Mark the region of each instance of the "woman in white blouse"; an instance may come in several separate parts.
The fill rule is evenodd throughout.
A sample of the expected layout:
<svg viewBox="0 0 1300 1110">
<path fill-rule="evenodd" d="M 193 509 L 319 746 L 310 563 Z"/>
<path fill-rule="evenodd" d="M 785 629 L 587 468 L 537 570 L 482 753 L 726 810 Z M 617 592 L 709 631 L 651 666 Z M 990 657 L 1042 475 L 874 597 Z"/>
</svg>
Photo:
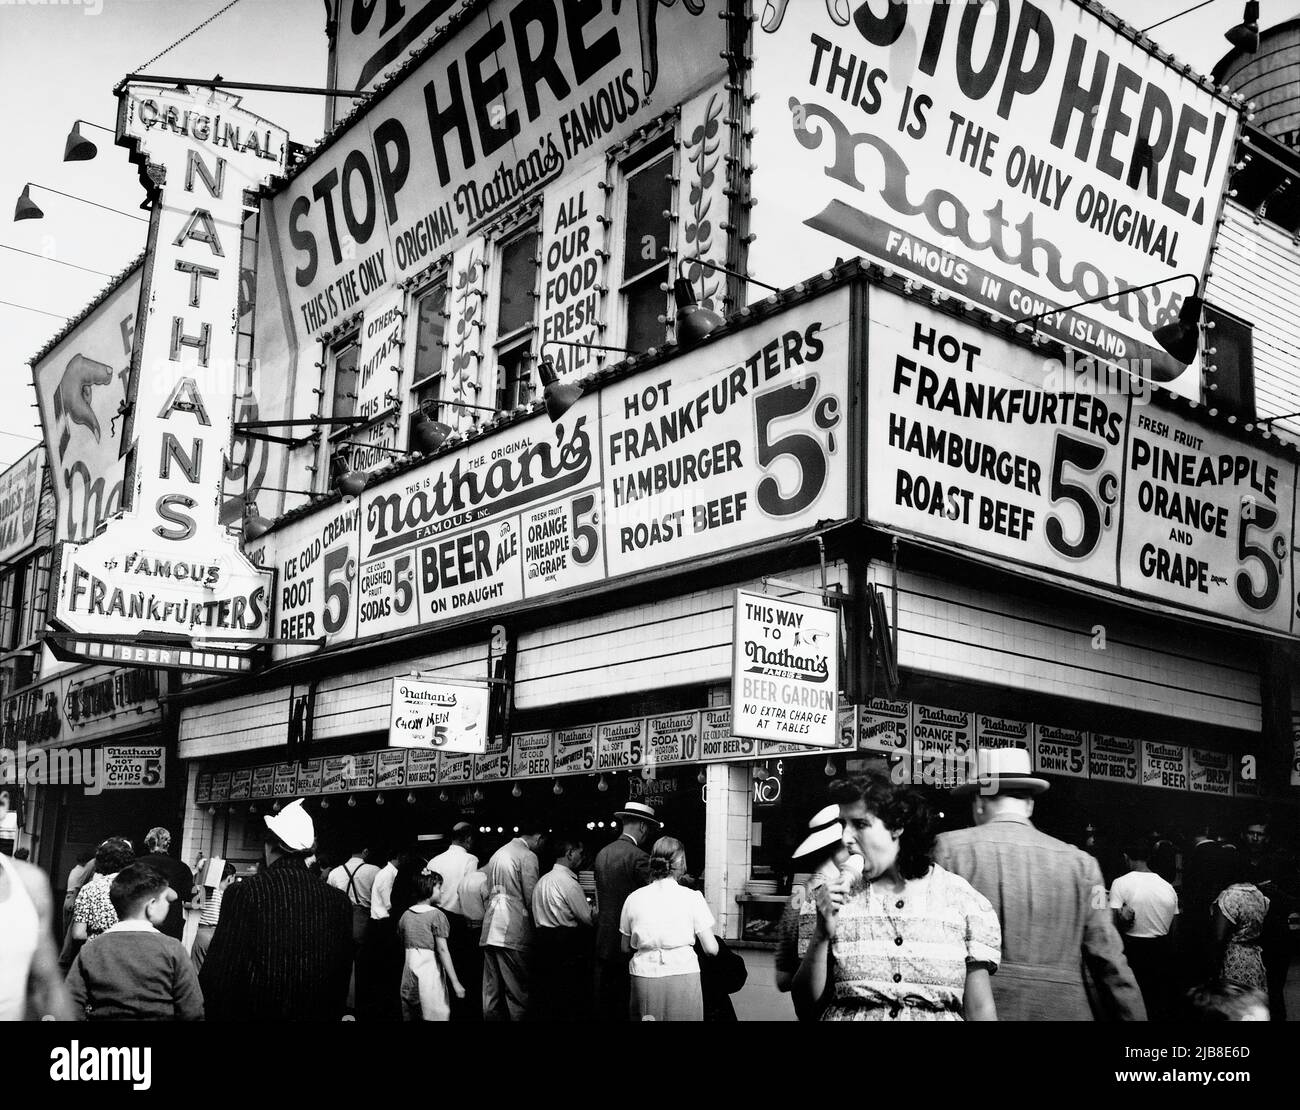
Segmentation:
<svg viewBox="0 0 1300 1110">
<path fill-rule="evenodd" d="M 653 846 L 650 861 L 650 884 L 629 894 L 621 914 L 620 929 L 624 951 L 631 952 L 631 1016 L 633 1020 L 679 1021 L 703 1021 L 703 1006 L 699 967 L 694 947 L 697 938 L 704 953 L 714 957 L 719 949 L 713 931 L 714 919 L 702 894 L 679 885 L 678 880 L 686 871 L 685 851 L 680 841 L 670 837 L 660 837 Z"/>
</svg>

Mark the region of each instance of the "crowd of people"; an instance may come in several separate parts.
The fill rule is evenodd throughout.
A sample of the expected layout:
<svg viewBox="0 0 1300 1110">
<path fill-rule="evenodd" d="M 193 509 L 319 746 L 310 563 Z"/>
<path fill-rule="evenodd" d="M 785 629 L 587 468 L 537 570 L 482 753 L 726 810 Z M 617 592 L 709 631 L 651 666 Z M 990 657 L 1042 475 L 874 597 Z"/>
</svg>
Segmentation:
<svg viewBox="0 0 1300 1110">
<path fill-rule="evenodd" d="M 522 822 L 516 835 L 480 861 L 474 827 L 459 821 L 433 854 L 408 845 L 377 858 L 360 842 L 334 867 L 320 862 L 313 820 L 300 800 L 265 818 L 264 857 L 254 874 L 240 878 L 230 863 L 200 861 L 196 874 L 171 854 L 168 830 L 151 829 L 141 854 L 123 837 L 109 837 L 69 875 L 62 952 L 55 950 L 54 908 L 44 876 L 27 862 L 0 860 L 0 1019 L 35 1016 L 98 1020 L 688 1021 L 736 1019 L 730 998 L 747 980 L 746 964 L 716 933 L 713 915 L 683 849 L 646 803 L 631 801 L 615 814 L 622 832 L 593 854 L 587 835 Z M 973 827 L 936 835 L 933 809 L 925 793 L 875 774 L 835 780 L 792 864 L 804 875 L 782 917 L 775 978 L 801 1020 L 1067 1020 L 1282 1019 L 1294 871 L 1273 849 L 1267 825 L 1250 825 L 1238 846 L 1206 827 L 1181 852 L 1161 835 L 1134 835 L 1114 857 L 1099 830 L 1090 827 L 1084 850 L 1039 831 L 1031 818 L 1049 783 L 1031 773 L 1025 752 L 982 752 L 981 784 L 968 786 Z M 191 899 L 201 915 L 187 949 L 183 907 Z M 590 864 L 594 877 L 594 906 L 579 877 Z"/>
</svg>

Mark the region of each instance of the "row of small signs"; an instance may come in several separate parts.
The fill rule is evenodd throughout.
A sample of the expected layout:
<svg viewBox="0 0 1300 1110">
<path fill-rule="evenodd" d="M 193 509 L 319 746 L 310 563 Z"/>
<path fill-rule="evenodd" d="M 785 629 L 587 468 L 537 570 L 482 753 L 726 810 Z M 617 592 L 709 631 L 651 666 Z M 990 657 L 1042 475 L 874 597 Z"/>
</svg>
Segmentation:
<svg viewBox="0 0 1300 1110">
<path fill-rule="evenodd" d="M 545 731 L 515 733 L 508 751 L 496 736 L 484 754 L 451 753 L 424 748 L 394 748 L 237 770 L 205 771 L 198 776 L 196 804 L 418 787 L 647 769 L 672 765 L 801 755 L 814 753 L 807 745 L 735 737 L 732 732 L 730 707 L 658 715 Z M 856 712 L 852 706 L 839 712 L 839 747 L 850 750 L 856 746 Z"/>
<path fill-rule="evenodd" d="M 876 699 L 862 709 L 859 732 L 861 748 L 912 761 L 912 780 L 939 786 L 981 749 L 1018 747 L 1029 750 L 1036 773 L 1222 796 L 1259 796 L 1254 757 L 1163 742 L 1124 737 L 902 701 Z"/>
</svg>

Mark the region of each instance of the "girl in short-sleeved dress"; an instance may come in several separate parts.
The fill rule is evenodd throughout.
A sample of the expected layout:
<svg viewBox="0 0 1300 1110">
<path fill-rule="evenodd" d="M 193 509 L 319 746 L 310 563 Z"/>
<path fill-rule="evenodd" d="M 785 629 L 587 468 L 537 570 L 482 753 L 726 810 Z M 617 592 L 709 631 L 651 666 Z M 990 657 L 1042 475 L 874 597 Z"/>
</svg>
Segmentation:
<svg viewBox="0 0 1300 1110">
<path fill-rule="evenodd" d="M 1221 892 L 1215 903 L 1217 910 L 1228 922 L 1229 930 L 1220 971 L 1221 978 L 1267 994 L 1267 980 L 1260 945 L 1260 934 L 1269 905 L 1269 899 L 1254 885 L 1247 883 L 1234 883 Z"/>
<path fill-rule="evenodd" d="M 450 1021 L 449 993 L 454 991 L 458 997 L 464 998 L 464 990 L 457 978 L 447 944 L 451 929 L 446 915 L 432 903 L 441 892 L 442 880 L 436 873 L 425 872 L 416 878 L 416 893 L 419 899 L 399 920 L 398 931 L 405 953 L 405 959 L 400 994 L 404 1021 Z"/>
<path fill-rule="evenodd" d="M 997 916 L 988 900 L 962 878 L 934 864 L 923 877 L 906 881 L 903 890 L 880 891 L 877 884 L 865 884 L 841 907 L 830 951 L 833 999 L 822 1020 L 963 1020 L 963 1001 L 968 970 L 982 968 L 993 974 L 1000 960 L 1001 932 Z"/>
</svg>

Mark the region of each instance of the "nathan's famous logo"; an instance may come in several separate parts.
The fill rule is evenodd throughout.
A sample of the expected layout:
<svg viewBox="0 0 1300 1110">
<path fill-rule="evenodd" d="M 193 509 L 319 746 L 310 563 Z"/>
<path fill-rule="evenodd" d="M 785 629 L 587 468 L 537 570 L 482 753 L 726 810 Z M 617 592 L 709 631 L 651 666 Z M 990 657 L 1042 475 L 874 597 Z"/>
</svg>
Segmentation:
<svg viewBox="0 0 1300 1110">
<path fill-rule="evenodd" d="M 366 527 L 373 541 L 367 557 L 372 558 L 459 525 L 547 499 L 584 481 L 592 467 L 591 442 L 586 430 L 586 415 L 581 415 L 569 427 L 565 421 L 554 425 L 555 442 L 529 442 L 517 451 L 498 448 L 492 452 L 495 457 L 488 466 L 470 469 L 467 455 L 460 457 L 427 485 L 412 492 L 383 493 L 372 498 L 367 506 Z"/>
<path fill-rule="evenodd" d="M 811 682 L 825 683 L 828 678 L 828 661 L 824 644 L 829 638 L 829 633 L 801 630 L 794 633 L 794 647 L 775 649 L 751 640 L 746 640 L 744 646 L 745 654 L 751 665 L 745 668 L 746 672 Z M 811 653 L 805 655 L 799 651 L 801 647 Z"/>
</svg>

